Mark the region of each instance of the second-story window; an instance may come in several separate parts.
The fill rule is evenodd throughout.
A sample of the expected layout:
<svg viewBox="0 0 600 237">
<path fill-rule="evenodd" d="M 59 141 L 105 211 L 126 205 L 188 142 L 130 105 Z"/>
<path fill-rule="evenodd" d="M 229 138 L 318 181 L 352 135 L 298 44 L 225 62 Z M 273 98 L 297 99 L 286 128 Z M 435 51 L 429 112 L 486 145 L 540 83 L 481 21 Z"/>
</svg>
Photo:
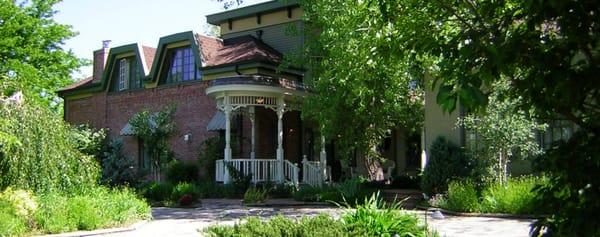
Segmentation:
<svg viewBox="0 0 600 237">
<path fill-rule="evenodd" d="M 119 60 L 119 64 L 118 85 L 118 90 L 121 91 L 129 89 L 130 71 L 130 61 L 124 58 Z"/>
<path fill-rule="evenodd" d="M 172 83 L 196 80 L 200 79 L 200 75 L 199 71 L 196 67 L 194 57 L 191 48 L 187 47 L 177 48 L 170 51 L 169 56 L 170 60 L 169 69 L 166 76 L 166 83 Z"/>
<path fill-rule="evenodd" d="M 129 56 L 131 57 L 120 58 L 115 61 L 114 68 L 111 81 L 111 91 L 115 92 L 131 90 L 136 89 L 143 88 L 142 83 L 142 72 L 141 66 L 135 56 Z"/>
</svg>

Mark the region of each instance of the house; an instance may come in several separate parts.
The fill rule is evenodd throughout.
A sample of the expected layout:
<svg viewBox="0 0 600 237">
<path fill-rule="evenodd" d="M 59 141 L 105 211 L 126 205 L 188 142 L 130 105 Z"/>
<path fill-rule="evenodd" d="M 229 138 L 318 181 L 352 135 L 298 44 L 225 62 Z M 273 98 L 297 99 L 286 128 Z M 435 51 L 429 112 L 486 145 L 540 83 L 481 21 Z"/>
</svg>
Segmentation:
<svg viewBox="0 0 600 237">
<path fill-rule="evenodd" d="M 149 168 L 148 158 L 144 151 L 143 143 L 134 136 L 128 121 L 133 115 L 145 109 L 156 111 L 173 103 L 177 108 L 174 119 L 179 131 L 169 142 L 178 160 L 196 161 L 203 140 L 216 136 L 222 136 L 226 143 L 224 159 L 216 161 L 215 181 L 227 183 L 231 181 L 225 163 L 231 164 L 244 173 L 252 173 L 254 183 L 267 180 L 301 182 L 318 185 L 327 179 L 337 180 L 344 175 L 350 176 L 366 172 L 366 165 L 358 159 L 350 164 L 352 172 L 342 169 L 334 141 L 325 141 L 320 135 L 316 122 L 301 119 L 301 103 L 310 93 L 310 89 L 302 83 L 309 77 L 302 66 L 280 67 L 285 55 L 295 53 L 302 49 L 305 40 L 302 34 L 294 34 L 304 28 L 301 19 L 303 12 L 296 0 L 276 0 L 218 13 L 207 16 L 207 22 L 220 28 L 221 36 L 217 38 L 206 36 L 189 31 L 161 37 L 156 48 L 137 44 L 110 47 L 109 42 L 104 42 L 102 48 L 93 52 L 93 76 L 61 89 L 58 94 L 64 99 L 64 119 L 73 124 L 88 124 L 96 128 L 108 128 L 108 138 L 122 138 L 124 154 L 136 158 L 139 168 Z M 409 137 L 402 128 L 391 129 L 390 136 L 383 141 L 381 151 L 384 156 L 393 162 L 389 169 L 380 171 L 388 175 L 415 174 L 419 168 L 418 147 L 411 149 L 407 146 L 409 140 L 419 145 L 419 137 Z M 205 169 L 200 169 L 205 178 L 209 172 Z"/>
<path fill-rule="evenodd" d="M 466 114 L 464 107 L 459 103 L 454 111 L 450 113 L 443 111 L 441 107 L 436 103 L 436 97 L 438 93 L 439 87 L 428 84 L 434 82 L 430 78 L 426 78 L 426 83 L 424 113 L 425 120 L 423 124 L 422 139 L 421 169 L 424 169 L 427 162 L 427 156 L 430 152 L 429 149 L 434 141 L 439 137 L 443 137 L 454 144 L 468 149 L 472 146 L 476 146 L 478 138 L 477 135 L 460 126 L 457 126 L 458 119 L 464 117 Z M 571 122 L 563 120 L 555 121 L 544 121 L 548 125 L 545 131 L 536 131 L 537 138 L 537 142 L 540 148 L 546 150 L 550 147 L 552 143 L 561 140 L 567 141 L 578 128 Z M 523 175 L 532 173 L 532 165 L 531 160 L 517 160 L 511 160 L 508 166 L 508 170 L 511 175 Z"/>
</svg>

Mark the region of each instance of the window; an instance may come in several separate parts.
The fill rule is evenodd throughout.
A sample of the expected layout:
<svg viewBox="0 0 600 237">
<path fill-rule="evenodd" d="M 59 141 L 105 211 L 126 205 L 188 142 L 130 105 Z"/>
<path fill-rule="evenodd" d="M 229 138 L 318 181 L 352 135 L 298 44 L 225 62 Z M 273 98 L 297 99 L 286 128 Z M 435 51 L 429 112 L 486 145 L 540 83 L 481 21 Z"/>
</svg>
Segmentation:
<svg viewBox="0 0 600 237">
<path fill-rule="evenodd" d="M 168 55 L 170 59 L 169 69 L 166 76 L 166 83 L 172 83 L 196 80 L 200 79 L 200 74 L 198 69 L 196 68 L 195 63 L 194 55 L 190 47 L 185 47 L 183 48 L 177 48 L 170 51 Z"/>
<path fill-rule="evenodd" d="M 130 56 L 132 57 L 121 58 L 116 61 L 113 72 L 111 83 L 111 91 L 124 91 L 134 89 L 142 88 L 142 76 L 141 65 L 138 64 L 135 56 Z"/>
<path fill-rule="evenodd" d="M 140 139 L 138 139 L 138 169 L 141 171 L 149 170 L 151 168 L 150 163 L 150 157 L 149 159 L 148 149 L 145 148 L 142 140 Z"/>
<path fill-rule="evenodd" d="M 546 130 L 538 133 L 540 146 L 544 149 L 547 149 L 551 147 L 552 143 L 559 141 L 566 141 L 571 138 L 572 135 L 578 130 L 577 126 L 573 123 L 569 121 L 563 120 L 552 121 L 548 122 L 548 126 Z"/>
<path fill-rule="evenodd" d="M 130 61 L 124 58 L 119 61 L 119 66 L 118 83 L 119 85 L 118 90 L 121 91 L 129 89 L 130 71 Z"/>
</svg>

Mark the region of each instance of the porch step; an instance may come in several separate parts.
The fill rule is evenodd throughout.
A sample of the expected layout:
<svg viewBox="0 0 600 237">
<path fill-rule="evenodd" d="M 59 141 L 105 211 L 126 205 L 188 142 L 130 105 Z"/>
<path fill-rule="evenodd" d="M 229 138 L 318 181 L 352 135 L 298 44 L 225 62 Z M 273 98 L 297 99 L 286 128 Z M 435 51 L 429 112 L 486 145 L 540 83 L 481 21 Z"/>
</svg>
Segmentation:
<svg viewBox="0 0 600 237">
<path fill-rule="evenodd" d="M 398 201 L 402 201 L 401 206 L 406 209 L 414 209 L 421 200 L 423 200 L 422 192 L 420 190 L 410 189 L 387 189 L 385 190 L 381 190 L 380 194 L 383 200 L 389 202 Z"/>
</svg>

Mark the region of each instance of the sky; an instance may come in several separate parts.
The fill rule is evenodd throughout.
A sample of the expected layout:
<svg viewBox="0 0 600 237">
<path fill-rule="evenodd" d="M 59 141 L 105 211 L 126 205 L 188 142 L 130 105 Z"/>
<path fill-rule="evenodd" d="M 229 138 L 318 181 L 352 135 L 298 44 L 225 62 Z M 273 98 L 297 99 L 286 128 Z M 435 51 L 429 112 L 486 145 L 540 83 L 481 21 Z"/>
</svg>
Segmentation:
<svg viewBox="0 0 600 237">
<path fill-rule="evenodd" d="M 78 35 L 64 42 L 64 49 L 70 49 L 80 58 L 92 59 L 93 50 L 102 48 L 102 40 L 111 40 L 111 47 L 134 43 L 141 43 L 148 46 L 156 47 L 161 36 L 192 30 L 199 33 L 204 32 L 206 21 L 205 16 L 217 12 L 224 11 L 223 4 L 213 0 L 64 0 L 53 7 L 57 12 L 54 18 L 58 23 L 70 25 Z M 84 78 L 92 75 L 92 67 L 88 66 L 73 74 L 74 79 Z M 244 0 L 242 6 L 252 5 L 267 0 Z"/>
</svg>

